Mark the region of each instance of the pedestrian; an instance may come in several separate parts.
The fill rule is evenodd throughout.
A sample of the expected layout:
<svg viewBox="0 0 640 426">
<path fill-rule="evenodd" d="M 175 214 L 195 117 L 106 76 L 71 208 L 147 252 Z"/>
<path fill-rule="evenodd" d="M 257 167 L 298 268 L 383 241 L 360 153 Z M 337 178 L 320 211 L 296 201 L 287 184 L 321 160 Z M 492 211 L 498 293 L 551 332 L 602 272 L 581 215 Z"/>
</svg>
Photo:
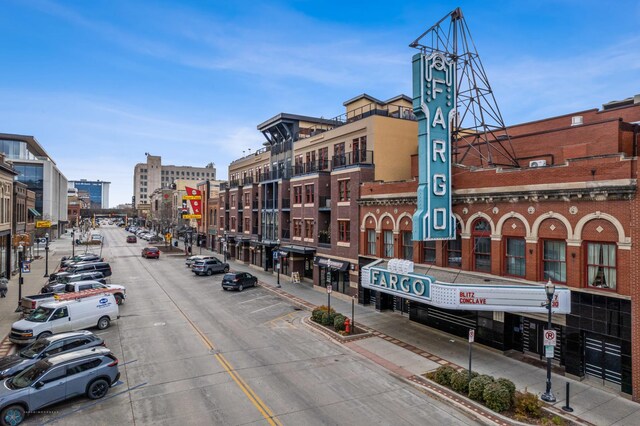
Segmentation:
<svg viewBox="0 0 640 426">
<path fill-rule="evenodd" d="M 4 273 L 3 273 L 0 278 L 0 298 L 5 298 L 8 290 L 8 281 Z"/>
</svg>

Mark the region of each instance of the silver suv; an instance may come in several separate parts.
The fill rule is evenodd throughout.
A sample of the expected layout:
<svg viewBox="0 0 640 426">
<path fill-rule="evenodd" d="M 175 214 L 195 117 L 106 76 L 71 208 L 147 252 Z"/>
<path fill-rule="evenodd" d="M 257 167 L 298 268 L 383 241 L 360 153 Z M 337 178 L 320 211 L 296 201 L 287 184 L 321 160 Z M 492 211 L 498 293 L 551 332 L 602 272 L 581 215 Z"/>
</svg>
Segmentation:
<svg viewBox="0 0 640 426">
<path fill-rule="evenodd" d="M 193 273 L 197 275 L 201 275 L 205 274 L 209 276 L 216 272 L 222 272 L 227 273 L 229 270 L 229 264 L 222 262 L 216 258 L 209 259 L 199 259 L 194 262 L 191 267 Z"/>
<path fill-rule="evenodd" d="M 118 360 L 107 348 L 91 348 L 50 357 L 39 361 L 12 378 L 6 379 L 0 387 L 0 423 L 10 425 L 18 425 L 25 419 L 25 413 L 34 411 L 46 406 L 84 394 L 91 399 L 100 399 L 106 395 L 110 387 L 116 383 L 120 376 L 118 369 Z"/>
</svg>

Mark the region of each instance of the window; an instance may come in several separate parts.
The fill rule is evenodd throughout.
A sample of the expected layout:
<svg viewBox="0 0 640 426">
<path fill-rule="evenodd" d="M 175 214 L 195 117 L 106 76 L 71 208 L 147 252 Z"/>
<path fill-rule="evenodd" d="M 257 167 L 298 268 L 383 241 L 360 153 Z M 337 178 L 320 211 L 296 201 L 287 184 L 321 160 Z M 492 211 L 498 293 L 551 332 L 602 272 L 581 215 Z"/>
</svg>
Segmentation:
<svg viewBox="0 0 640 426">
<path fill-rule="evenodd" d="M 616 245 L 604 243 L 587 243 L 587 285 L 590 287 L 616 289 L 617 280 L 616 279 Z"/>
<path fill-rule="evenodd" d="M 526 272 L 525 265 L 526 264 L 525 255 L 526 247 L 525 240 L 521 238 L 506 238 L 506 274 L 509 275 L 524 277 Z"/>
<path fill-rule="evenodd" d="M 338 241 L 343 242 L 350 242 L 350 221 L 348 220 L 338 220 Z"/>
<path fill-rule="evenodd" d="M 234 230 L 236 229 L 236 219 L 237 218 L 233 217 L 231 219 L 231 229 Z"/>
<path fill-rule="evenodd" d="M 295 186 L 294 189 L 294 204 L 301 204 L 302 202 L 302 187 L 300 186 Z"/>
<path fill-rule="evenodd" d="M 356 164 L 360 162 L 364 162 L 367 158 L 366 153 L 367 148 L 366 143 L 366 136 L 362 136 L 364 137 L 357 138 L 352 141 L 353 162 Z"/>
<path fill-rule="evenodd" d="M 250 218 L 244 218 L 244 231 L 250 231 L 251 229 L 251 223 Z"/>
<path fill-rule="evenodd" d="M 314 220 L 305 220 L 305 238 L 309 239 L 313 239 L 314 235 Z"/>
<path fill-rule="evenodd" d="M 233 195 L 232 194 L 231 199 L 230 205 L 233 207 L 235 207 L 236 201 L 236 197 L 237 196 Z"/>
<path fill-rule="evenodd" d="M 66 367 L 64 366 L 59 366 L 61 367 L 54 368 L 45 374 L 40 380 L 46 384 L 62 378 L 65 377 L 66 373 Z"/>
<path fill-rule="evenodd" d="M 367 232 L 367 254 L 370 255 L 377 255 L 376 244 L 376 231 L 373 229 L 368 229 Z"/>
<path fill-rule="evenodd" d="M 383 257 L 391 258 L 394 257 L 393 231 L 387 230 L 383 232 Z"/>
<path fill-rule="evenodd" d="M 473 244 L 474 262 L 474 270 L 481 272 L 491 272 L 491 250 L 490 225 L 485 219 L 479 219 L 474 223 L 473 230 L 473 238 L 474 246 Z"/>
<path fill-rule="evenodd" d="M 301 237 L 302 233 L 302 220 L 298 219 L 294 219 L 293 222 L 293 233 L 294 237 Z"/>
<path fill-rule="evenodd" d="M 422 262 L 425 263 L 434 264 L 436 260 L 436 241 L 422 241 Z"/>
<path fill-rule="evenodd" d="M 62 352 L 63 351 L 69 351 L 84 345 L 90 344 L 90 340 L 85 338 L 72 338 L 74 339 L 69 339 L 63 342 Z"/>
<path fill-rule="evenodd" d="M 94 359 L 89 361 L 85 361 L 77 365 L 67 367 L 67 376 L 71 376 L 91 369 L 99 366 L 101 363 L 100 359 Z"/>
<path fill-rule="evenodd" d="M 246 206 L 250 206 L 250 195 L 249 193 L 245 193 L 244 196 L 244 205 Z"/>
<path fill-rule="evenodd" d="M 462 251 L 461 230 L 461 226 L 458 222 L 456 232 L 456 240 L 446 240 L 447 264 L 450 267 L 461 268 L 462 260 Z"/>
<path fill-rule="evenodd" d="M 413 248 L 412 231 L 402 231 L 402 258 L 406 260 L 413 260 Z"/>
<path fill-rule="evenodd" d="M 305 185 L 305 203 L 308 204 L 313 204 L 314 202 L 314 185 L 312 184 L 310 185 Z"/>
<path fill-rule="evenodd" d="M 339 180 L 338 183 L 339 197 L 339 201 L 349 201 L 350 199 L 350 185 L 349 187 L 350 180 Z"/>
<path fill-rule="evenodd" d="M 545 281 L 550 279 L 554 282 L 562 283 L 566 282 L 566 243 L 562 241 L 545 240 L 543 243 L 543 277 Z"/>
<path fill-rule="evenodd" d="M 63 308 L 58 308 L 54 313 L 51 319 L 54 320 L 65 318 L 68 316 L 67 309 L 66 307 L 61 307 Z"/>
<path fill-rule="evenodd" d="M 319 168 L 320 170 L 324 170 L 328 168 L 328 147 L 326 147 L 318 149 L 318 158 Z"/>
<path fill-rule="evenodd" d="M 336 167 L 343 166 L 346 164 L 345 151 L 345 143 L 343 142 L 334 145 L 334 149 L 333 166 Z"/>
</svg>

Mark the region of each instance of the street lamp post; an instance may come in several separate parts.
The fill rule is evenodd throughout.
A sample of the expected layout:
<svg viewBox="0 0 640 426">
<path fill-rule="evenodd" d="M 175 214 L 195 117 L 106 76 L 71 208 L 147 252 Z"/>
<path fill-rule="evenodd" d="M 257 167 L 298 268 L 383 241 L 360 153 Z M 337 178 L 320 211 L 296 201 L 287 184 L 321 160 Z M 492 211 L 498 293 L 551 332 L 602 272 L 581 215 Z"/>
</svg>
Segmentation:
<svg viewBox="0 0 640 426">
<path fill-rule="evenodd" d="M 75 229 L 71 231 L 72 243 L 72 257 L 75 257 Z"/>
<path fill-rule="evenodd" d="M 280 271 L 281 267 L 280 260 L 280 241 L 281 240 L 277 239 L 276 243 L 276 247 L 277 253 L 276 251 L 277 265 L 277 287 L 279 288 L 281 287 L 280 280 Z"/>
<path fill-rule="evenodd" d="M 225 264 L 227 260 L 227 231 L 224 231 L 223 245 L 222 250 L 223 248 L 223 257 Z"/>
<path fill-rule="evenodd" d="M 541 399 L 546 402 L 553 403 L 557 401 L 551 390 L 551 374 L 552 358 L 547 355 L 547 368 L 546 389 L 545 393 L 541 395 Z M 555 290 L 555 286 L 550 278 L 545 286 L 545 290 L 547 297 L 548 319 L 547 330 L 552 330 L 552 302 Z"/>
<path fill-rule="evenodd" d="M 46 242 L 45 249 L 45 272 L 44 277 L 49 277 L 48 270 L 48 263 L 49 243 L 49 235 L 47 232 L 45 235 Z"/>
<path fill-rule="evenodd" d="M 19 274 L 18 289 L 18 305 L 15 312 L 21 312 L 21 303 L 22 293 L 23 279 L 22 274 L 23 254 L 24 248 L 21 242 L 17 247 L 18 257 Z"/>
</svg>

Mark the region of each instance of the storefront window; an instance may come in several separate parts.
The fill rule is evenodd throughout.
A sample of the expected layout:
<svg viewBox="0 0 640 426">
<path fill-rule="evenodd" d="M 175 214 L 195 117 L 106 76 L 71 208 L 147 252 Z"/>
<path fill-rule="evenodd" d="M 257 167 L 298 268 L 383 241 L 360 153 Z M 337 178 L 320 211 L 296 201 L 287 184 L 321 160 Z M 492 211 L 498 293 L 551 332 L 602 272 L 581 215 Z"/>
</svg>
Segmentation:
<svg viewBox="0 0 640 426">
<path fill-rule="evenodd" d="M 566 282 L 566 243 L 562 241 L 545 240 L 543 244 L 543 276 L 545 281 L 550 279 L 551 281 L 563 283 Z"/>
<path fill-rule="evenodd" d="M 616 289 L 616 244 L 591 243 L 587 243 L 587 285 L 591 287 L 612 289 Z"/>
<path fill-rule="evenodd" d="M 522 238 L 506 238 L 506 274 L 509 275 L 524 277 L 526 272 L 525 267 L 526 262 L 525 259 L 525 240 Z"/>
</svg>

